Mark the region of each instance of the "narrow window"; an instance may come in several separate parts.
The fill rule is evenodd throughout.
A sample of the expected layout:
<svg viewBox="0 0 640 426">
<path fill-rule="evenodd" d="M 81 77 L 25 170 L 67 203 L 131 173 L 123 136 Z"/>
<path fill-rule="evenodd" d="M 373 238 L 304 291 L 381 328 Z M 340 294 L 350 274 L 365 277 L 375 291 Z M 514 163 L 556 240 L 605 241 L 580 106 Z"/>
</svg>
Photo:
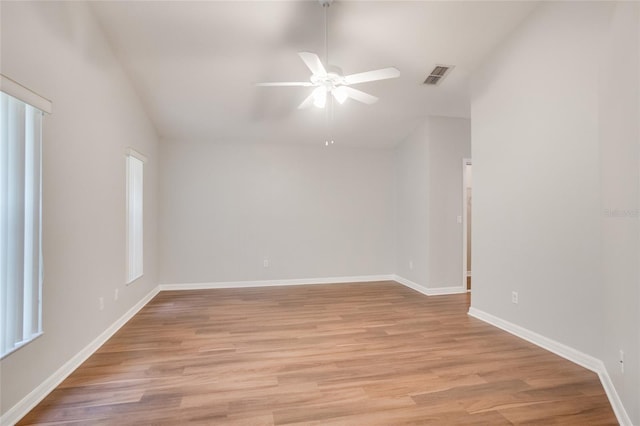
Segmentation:
<svg viewBox="0 0 640 426">
<path fill-rule="evenodd" d="M 145 157 L 130 149 L 126 158 L 127 200 L 126 204 L 127 214 L 127 284 L 131 283 L 143 275 L 143 168 Z"/>
<path fill-rule="evenodd" d="M 42 126 L 43 112 L 51 112 L 51 102 L 1 75 L 2 90 L 0 94 L 0 333 L 0 358 L 4 357 L 42 334 L 42 290 L 43 274 L 41 210 L 42 198 L 41 160 Z"/>
</svg>

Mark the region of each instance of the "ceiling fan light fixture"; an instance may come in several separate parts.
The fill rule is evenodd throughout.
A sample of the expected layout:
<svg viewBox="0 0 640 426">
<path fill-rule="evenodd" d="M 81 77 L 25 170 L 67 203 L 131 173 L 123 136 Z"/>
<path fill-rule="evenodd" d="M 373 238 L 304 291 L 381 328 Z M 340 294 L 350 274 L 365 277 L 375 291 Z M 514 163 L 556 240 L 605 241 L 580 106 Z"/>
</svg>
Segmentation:
<svg viewBox="0 0 640 426">
<path fill-rule="evenodd" d="M 349 96 L 347 91 L 345 87 L 343 86 L 338 86 L 332 90 L 332 93 L 334 97 L 338 102 L 339 104 L 343 104 L 347 99 Z"/>
<path fill-rule="evenodd" d="M 332 96 L 339 104 L 343 104 L 348 98 L 366 104 L 374 104 L 379 98 L 349 86 L 367 82 L 396 78 L 400 76 L 400 71 L 394 67 L 390 67 L 347 75 L 344 75 L 340 68 L 330 65 L 328 49 L 328 16 L 327 11 L 333 0 L 318 0 L 324 9 L 325 21 L 324 29 L 325 37 L 325 52 L 324 65 L 317 54 L 308 51 L 298 52 L 299 56 L 311 73 L 309 81 L 303 82 L 273 82 L 257 83 L 258 86 L 289 86 L 316 87 L 297 108 L 300 109 L 308 108 L 313 105 L 318 108 L 325 108 L 327 104 L 327 97 Z"/>
<path fill-rule="evenodd" d="M 325 87 L 324 86 L 320 86 L 313 90 L 313 105 L 319 108 L 324 108 L 326 104 L 327 95 L 327 91 Z"/>
</svg>

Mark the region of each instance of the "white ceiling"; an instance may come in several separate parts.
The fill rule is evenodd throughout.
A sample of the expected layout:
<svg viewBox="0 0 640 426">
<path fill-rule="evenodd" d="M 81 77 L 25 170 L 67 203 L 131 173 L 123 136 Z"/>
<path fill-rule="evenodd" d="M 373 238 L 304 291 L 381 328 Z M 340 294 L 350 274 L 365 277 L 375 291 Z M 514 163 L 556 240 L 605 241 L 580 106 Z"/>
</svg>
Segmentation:
<svg viewBox="0 0 640 426">
<path fill-rule="evenodd" d="M 165 139 L 232 142 L 324 143 L 326 128 L 326 111 L 315 108 L 297 111 L 298 105 L 312 90 L 302 87 L 254 87 L 258 81 L 307 81 L 310 73 L 295 52 L 308 51 L 324 56 L 324 11 L 317 1 L 235 1 L 115 1 L 93 2 L 92 8 L 129 75 L 161 137 Z M 422 116 L 431 115 L 469 117 L 468 79 L 474 67 L 522 21 L 536 4 L 531 2 L 505 1 L 499 2 L 337 1 L 329 8 L 329 60 L 348 74 L 391 66 L 401 70 L 401 78 L 361 84 L 356 87 L 381 98 L 377 104 L 366 105 L 350 100 L 334 109 L 332 137 L 340 144 L 367 146 L 392 146 L 404 139 Z M 436 63 L 457 66 L 439 86 L 429 87 L 421 84 Z"/>
</svg>

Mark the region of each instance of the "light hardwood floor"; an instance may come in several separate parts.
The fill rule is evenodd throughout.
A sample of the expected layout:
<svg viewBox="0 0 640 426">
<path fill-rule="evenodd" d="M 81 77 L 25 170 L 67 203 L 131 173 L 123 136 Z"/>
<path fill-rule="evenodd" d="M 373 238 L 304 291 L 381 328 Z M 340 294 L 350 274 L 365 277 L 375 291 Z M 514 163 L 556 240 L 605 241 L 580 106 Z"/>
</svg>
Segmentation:
<svg viewBox="0 0 640 426">
<path fill-rule="evenodd" d="M 467 315 L 469 295 L 459 295 L 426 297 L 394 282 L 162 292 L 22 420 L 21 424 L 77 423 L 82 424 L 184 424 L 189 423 L 255 425 L 313 424 L 374 425 L 418 424 L 449 425 L 553 424 L 578 425 L 616 424 L 616 420 L 596 374 Z"/>
</svg>

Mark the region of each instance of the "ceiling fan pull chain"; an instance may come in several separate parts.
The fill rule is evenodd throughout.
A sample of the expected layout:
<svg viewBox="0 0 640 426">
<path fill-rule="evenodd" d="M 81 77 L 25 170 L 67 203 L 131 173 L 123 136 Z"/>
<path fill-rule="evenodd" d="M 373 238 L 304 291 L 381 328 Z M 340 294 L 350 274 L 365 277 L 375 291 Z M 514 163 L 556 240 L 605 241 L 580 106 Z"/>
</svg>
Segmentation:
<svg viewBox="0 0 640 426">
<path fill-rule="evenodd" d="M 334 98 L 333 95 L 330 99 L 330 119 L 329 126 L 330 140 L 330 144 L 334 144 L 334 137 L 333 139 L 334 133 Z"/>
<path fill-rule="evenodd" d="M 325 107 L 325 146 L 329 145 L 330 138 L 329 121 L 329 106 L 328 104 L 326 109 Z"/>
</svg>

